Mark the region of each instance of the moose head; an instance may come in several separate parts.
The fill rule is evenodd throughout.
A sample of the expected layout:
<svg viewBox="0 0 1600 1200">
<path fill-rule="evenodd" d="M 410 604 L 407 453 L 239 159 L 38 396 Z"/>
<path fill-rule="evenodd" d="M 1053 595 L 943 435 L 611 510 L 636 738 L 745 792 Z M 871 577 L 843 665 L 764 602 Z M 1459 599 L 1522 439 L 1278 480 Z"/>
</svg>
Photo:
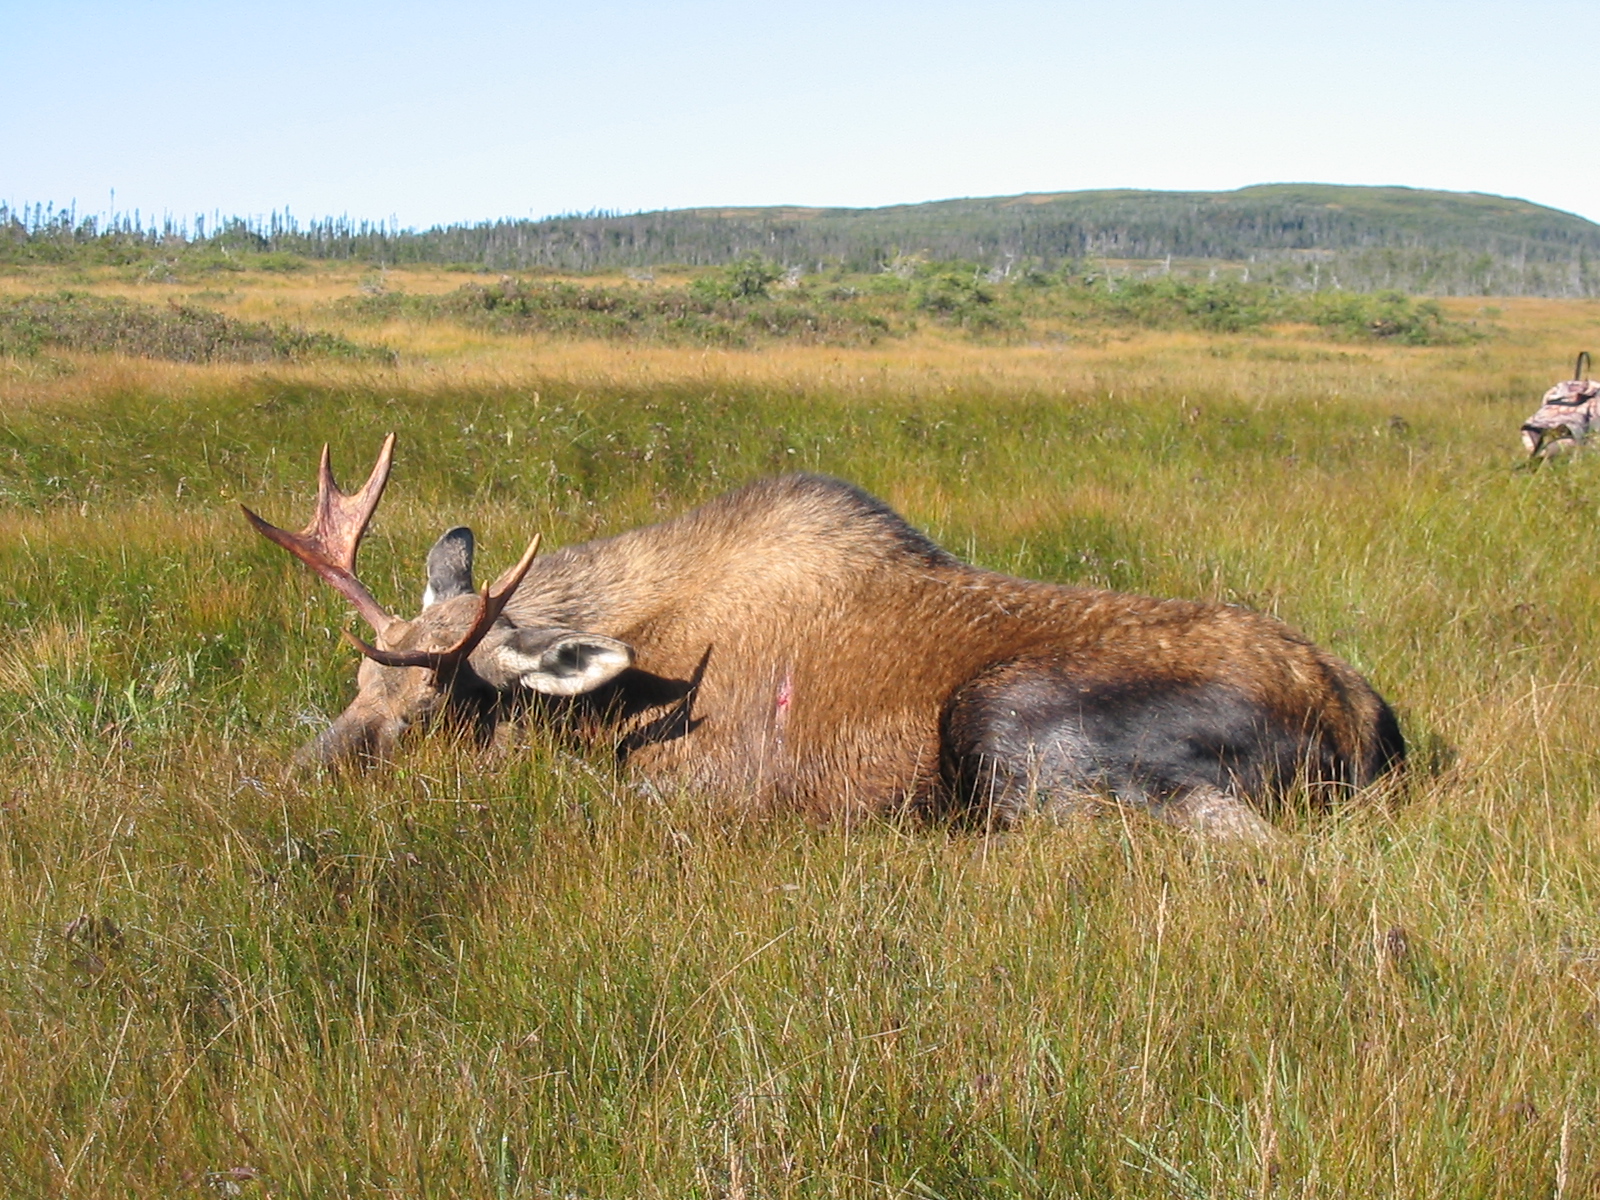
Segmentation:
<svg viewBox="0 0 1600 1200">
<path fill-rule="evenodd" d="M 557 696 L 575 696 L 603 686 L 633 664 L 633 648 L 613 638 L 539 621 L 535 612 L 514 623 L 505 611 L 533 564 L 541 539 L 536 534 L 520 561 L 479 593 L 473 586 L 474 534 L 466 527 L 451 528 L 434 545 L 427 558 L 428 581 L 420 616 L 408 621 L 388 613 L 356 575 L 357 549 L 387 484 L 396 440 L 390 433 L 366 482 L 354 495 L 343 492 L 333 477 L 329 447 L 322 448 L 315 510 L 310 524 L 297 535 L 272 525 L 246 507 L 243 512 L 255 530 L 307 564 L 349 602 L 374 631 L 373 644 L 346 631 L 344 637 L 363 654 L 356 697 L 331 726 L 299 752 L 297 763 L 332 765 L 351 758 L 373 760 L 388 757 L 404 732 L 445 719 L 461 723 L 482 739 L 492 733 L 509 700 L 521 690 Z"/>
</svg>

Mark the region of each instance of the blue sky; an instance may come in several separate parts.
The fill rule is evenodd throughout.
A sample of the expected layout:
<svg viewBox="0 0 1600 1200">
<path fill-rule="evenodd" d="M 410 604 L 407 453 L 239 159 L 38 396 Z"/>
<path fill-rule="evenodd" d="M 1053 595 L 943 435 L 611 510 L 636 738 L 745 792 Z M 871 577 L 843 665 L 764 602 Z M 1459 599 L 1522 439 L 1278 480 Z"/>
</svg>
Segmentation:
<svg viewBox="0 0 1600 1200">
<path fill-rule="evenodd" d="M 1119 3 L 724 3 L 340 3 L 49 3 L 0 0 L 0 200 L 107 209 L 113 187 L 118 209 L 189 216 L 198 212 L 394 217 L 406 225 L 564 212 L 733 204 L 874 205 L 961 196 L 1111 187 L 1223 189 L 1276 180 L 1405 185 L 1512 194 L 1600 219 L 1600 93 L 1594 82 L 1600 2 L 1291 2 L 1127 0 Z"/>
</svg>

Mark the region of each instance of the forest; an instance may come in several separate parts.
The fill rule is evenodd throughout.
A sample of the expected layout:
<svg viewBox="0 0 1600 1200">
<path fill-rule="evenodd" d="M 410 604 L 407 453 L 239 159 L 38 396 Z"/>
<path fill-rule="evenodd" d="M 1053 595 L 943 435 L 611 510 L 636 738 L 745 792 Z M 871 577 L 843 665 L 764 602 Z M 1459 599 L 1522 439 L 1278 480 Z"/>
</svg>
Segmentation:
<svg viewBox="0 0 1600 1200">
<path fill-rule="evenodd" d="M 536 220 L 496 219 L 415 229 L 336 216 L 303 222 L 284 212 L 257 218 L 215 215 L 208 219 L 79 216 L 75 209 L 33 205 L 0 209 L 0 269 L 72 262 L 163 270 L 163 264 L 187 263 L 224 271 L 248 261 L 271 268 L 303 260 L 350 260 L 390 265 L 454 265 L 477 270 L 579 273 L 725 265 L 753 254 L 804 272 L 872 273 L 908 261 L 970 261 L 1002 276 L 1027 268 L 1233 278 L 1302 290 L 1396 290 L 1418 294 L 1582 297 L 1600 294 L 1600 226 L 1579 216 L 1507 197 L 1392 187 L 1281 184 L 1225 192 L 1091 191 L 952 200 L 866 209 L 784 207 L 695 209 L 627 214 L 596 212 Z"/>
</svg>

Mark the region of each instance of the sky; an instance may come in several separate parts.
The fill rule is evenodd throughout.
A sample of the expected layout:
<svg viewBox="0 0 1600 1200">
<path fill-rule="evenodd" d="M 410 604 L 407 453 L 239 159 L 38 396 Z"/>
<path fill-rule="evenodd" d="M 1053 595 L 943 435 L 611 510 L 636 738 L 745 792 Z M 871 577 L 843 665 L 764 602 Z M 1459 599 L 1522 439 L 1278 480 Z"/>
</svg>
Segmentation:
<svg viewBox="0 0 1600 1200">
<path fill-rule="evenodd" d="M 83 215 L 116 210 L 151 215 L 346 215 L 414 226 L 573 212 L 735 205 L 872 206 L 956 197 L 1105 188 L 1212 190 L 1287 181 L 1414 186 L 1512 195 L 1600 220 L 1600 100 L 1592 65 L 1600 33 L 1600 3 L 1258 0 L 968 3 L 810 0 L 806 3 L 413 2 L 0 2 L 0 202 L 74 204 Z"/>
</svg>

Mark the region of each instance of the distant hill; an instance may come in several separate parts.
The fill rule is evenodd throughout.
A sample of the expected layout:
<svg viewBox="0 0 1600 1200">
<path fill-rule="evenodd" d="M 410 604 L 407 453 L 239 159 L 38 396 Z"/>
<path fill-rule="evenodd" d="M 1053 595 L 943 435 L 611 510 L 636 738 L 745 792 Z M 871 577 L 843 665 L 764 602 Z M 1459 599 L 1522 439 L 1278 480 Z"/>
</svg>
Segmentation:
<svg viewBox="0 0 1600 1200">
<path fill-rule="evenodd" d="M 500 269 L 546 267 L 561 270 L 645 268 L 663 264 L 715 265 L 752 252 L 809 270 L 833 262 L 852 270 L 875 270 L 901 256 L 970 260 L 992 268 L 1023 261 L 1048 269 L 1081 260 L 1202 260 L 1210 264 L 1257 264 L 1253 277 L 1306 285 L 1477 294 L 1600 295 L 1600 225 L 1572 214 L 1506 197 L 1391 187 L 1273 184 L 1227 192 L 1089 191 L 954 200 L 866 209 L 777 207 L 674 210 L 627 215 L 566 216 L 539 221 L 496 221 L 400 234 L 388 248 L 396 260 L 473 262 Z"/>
<path fill-rule="evenodd" d="M 303 226 L 276 218 L 262 226 L 233 220 L 204 240 L 321 258 L 354 258 L 397 263 L 461 263 L 501 271 L 543 268 L 566 272 L 720 265 L 751 253 L 806 270 L 876 271 L 904 257 L 969 261 L 994 272 L 1027 265 L 1049 270 L 1071 263 L 1111 263 L 1115 269 L 1229 274 L 1296 287 L 1400 290 L 1441 294 L 1600 296 L 1600 225 L 1572 214 L 1503 196 L 1397 188 L 1275 183 L 1226 192 L 1086 191 L 953 200 L 865 209 L 783 207 L 684 209 L 624 215 L 598 214 L 449 225 L 415 232 L 333 218 Z"/>
</svg>

